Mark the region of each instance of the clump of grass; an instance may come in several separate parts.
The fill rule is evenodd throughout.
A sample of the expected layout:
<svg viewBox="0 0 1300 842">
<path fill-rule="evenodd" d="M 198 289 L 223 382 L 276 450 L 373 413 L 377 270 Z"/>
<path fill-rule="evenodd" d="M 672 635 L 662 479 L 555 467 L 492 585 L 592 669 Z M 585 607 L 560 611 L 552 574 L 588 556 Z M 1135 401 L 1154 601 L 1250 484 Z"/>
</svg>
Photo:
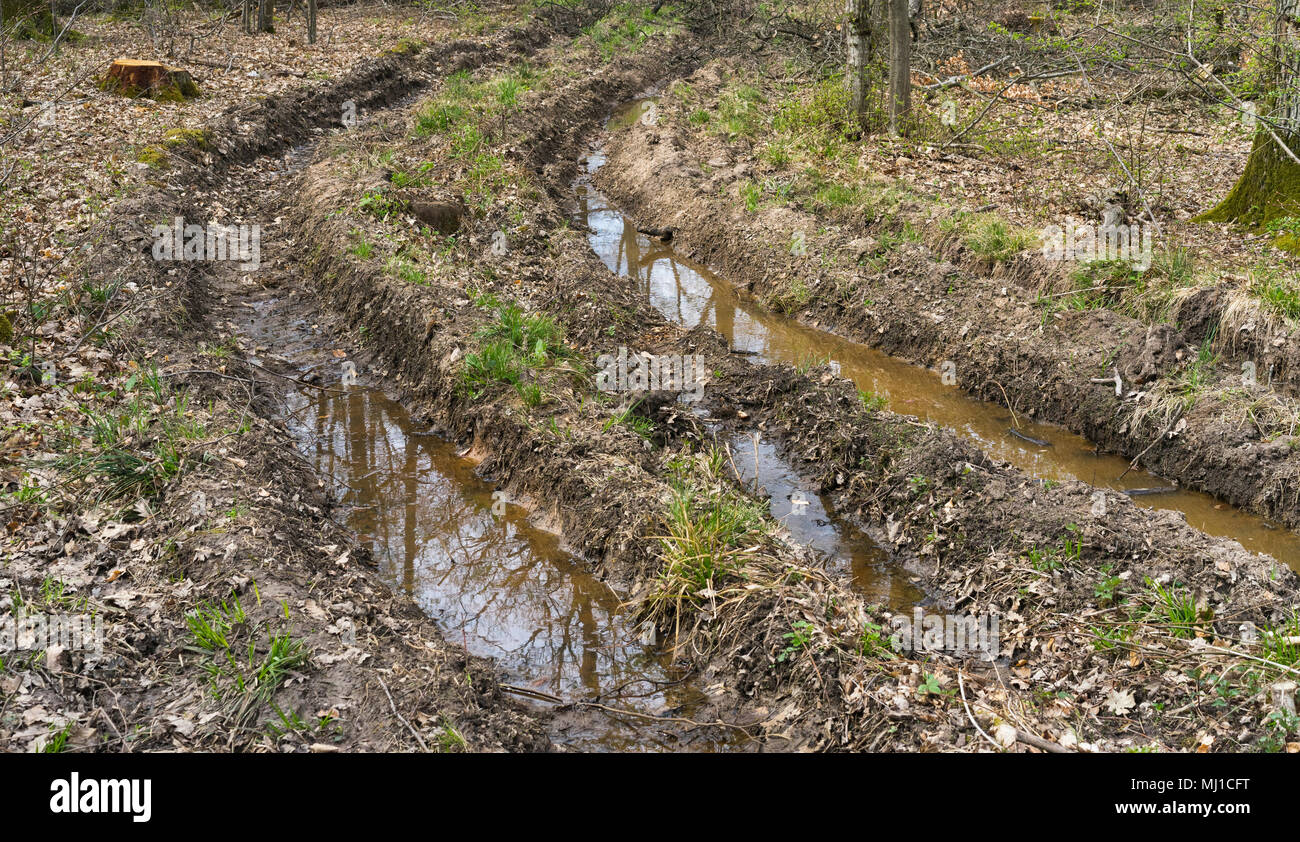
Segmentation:
<svg viewBox="0 0 1300 842">
<path fill-rule="evenodd" d="M 1138 284 L 1142 273 L 1137 270 L 1126 260 L 1098 260 L 1081 264 L 1072 274 L 1073 294 L 1064 299 L 1063 306 L 1078 310 L 1098 309 L 1113 305 L 1128 291 Z"/>
<path fill-rule="evenodd" d="M 645 614 L 662 628 L 681 627 L 681 622 L 698 606 L 753 592 L 745 588 L 757 578 L 774 582 L 795 574 L 766 553 L 774 524 L 770 521 L 766 502 L 747 497 L 734 485 L 735 469 L 729 451 L 715 444 L 698 453 L 681 454 L 667 463 L 672 486 L 664 514 L 664 533 L 656 537 L 664 566 L 645 606 Z"/>
<path fill-rule="evenodd" d="M 1166 587 L 1152 580 L 1148 580 L 1148 585 L 1156 598 L 1155 610 L 1167 625 L 1167 631 L 1175 637 L 1190 638 L 1194 635 L 1199 613 L 1194 600 L 1189 592 L 1174 585 Z"/>
<path fill-rule="evenodd" d="M 858 191 L 847 185 L 835 183 L 825 185 L 818 189 L 814 197 L 816 204 L 823 209 L 833 210 L 854 205 L 859 200 Z"/>
<path fill-rule="evenodd" d="M 416 172 L 412 173 L 399 169 L 392 172 L 390 180 L 393 185 L 400 189 L 426 187 L 433 183 L 428 173 L 434 168 L 433 162 L 426 161 L 418 167 Z"/>
<path fill-rule="evenodd" d="M 389 258 L 385 265 L 387 270 L 399 279 L 407 283 L 423 285 L 428 285 L 429 281 L 426 273 L 417 263 L 407 258 L 399 256 L 394 256 Z"/>
<path fill-rule="evenodd" d="M 41 753 L 61 753 L 66 749 L 68 739 L 75 724 L 75 721 L 70 721 L 60 729 L 51 725 L 52 733 L 41 749 Z"/>
<path fill-rule="evenodd" d="M 963 240 L 966 246 L 978 256 L 997 262 L 1005 261 L 1028 248 L 1032 243 L 1032 238 L 1029 232 L 1015 228 L 1005 220 L 994 215 L 980 215 L 971 220 Z"/>
<path fill-rule="evenodd" d="M 714 588 L 721 579 L 739 570 L 750 551 L 745 547 L 761 525 L 761 513 L 751 502 L 724 496 L 700 495 L 690 486 L 678 486 L 674 490 L 667 517 L 668 534 L 660 538 L 665 564 L 662 586 L 658 598 L 698 602 L 702 590 Z"/>
<path fill-rule="evenodd" d="M 806 374 L 815 368 L 829 365 L 831 359 L 828 354 L 820 354 L 810 352 L 806 353 L 801 353 L 797 358 L 795 364 L 796 371 L 800 374 Z"/>
<path fill-rule="evenodd" d="M 1173 304 L 1180 291 L 1195 285 L 1197 268 L 1194 255 L 1187 248 L 1170 246 L 1154 254 L 1150 266 L 1146 272 L 1139 273 L 1135 270 L 1132 288 L 1124 294 L 1124 308 L 1135 317 L 1145 322 L 1151 322 L 1167 320 Z"/>
<path fill-rule="evenodd" d="M 715 131 L 731 139 L 754 136 L 758 127 L 760 115 L 758 104 L 764 102 L 761 92 L 751 85 L 743 84 L 721 97 L 718 107 L 718 120 L 714 127 Z"/>
<path fill-rule="evenodd" d="M 532 76 L 532 71 L 525 66 L 506 76 L 496 81 L 496 99 L 499 106 L 507 110 L 513 110 L 518 107 L 520 95 L 529 90 Z"/>
<path fill-rule="evenodd" d="M 837 154 L 845 140 L 856 131 L 857 124 L 853 115 L 848 89 L 840 75 L 833 75 L 814 85 L 809 96 L 800 88 L 777 104 L 771 125 L 775 131 L 789 138 L 790 142 L 806 151 L 821 157 L 831 157 Z"/>
<path fill-rule="evenodd" d="M 399 200 L 388 197 L 376 191 L 372 191 L 363 196 L 358 202 L 358 210 L 378 220 L 383 221 L 396 216 L 405 210 L 405 205 Z"/>
<path fill-rule="evenodd" d="M 421 138 L 449 133 L 453 128 L 463 124 L 471 115 L 470 109 L 456 103 L 438 102 L 416 114 L 414 133 L 417 138 Z"/>
<path fill-rule="evenodd" d="M 1295 668 L 1300 666 L 1300 613 L 1293 613 L 1290 618 L 1269 628 L 1265 629 L 1260 637 L 1261 647 L 1261 656 L 1272 662 Z"/>
<path fill-rule="evenodd" d="M 778 312 L 787 313 L 795 312 L 807 306 L 812 296 L 812 292 L 804 280 L 798 277 L 793 277 L 778 284 L 778 286 L 762 297 L 766 306 Z"/>
<path fill-rule="evenodd" d="M 201 603 L 184 616 L 190 635 L 189 649 L 204 657 L 203 667 L 209 676 L 212 695 L 219 699 L 232 695 L 241 700 L 246 696 L 257 701 L 268 702 L 290 673 L 307 662 L 310 653 L 302 642 L 294 640 L 287 629 L 273 631 L 269 622 L 265 625 L 265 640 L 259 647 L 258 637 L 250 634 L 250 619 L 236 595 L 217 603 Z M 285 622 L 290 618 L 286 603 L 283 607 Z M 245 635 L 250 638 L 245 649 L 240 639 Z"/>
<path fill-rule="evenodd" d="M 99 409 L 92 403 L 81 406 L 84 422 L 82 429 L 90 444 L 90 450 L 61 456 L 54 464 L 67 473 L 73 482 L 95 479 L 94 488 L 98 502 L 154 496 L 172 479 L 180 474 L 194 442 L 207 437 L 207 429 L 191 409 L 188 394 L 183 390 L 172 391 L 164 386 L 154 370 L 129 377 L 122 390 L 132 396 L 113 409 Z"/>
<path fill-rule="evenodd" d="M 863 406 L 870 411 L 877 411 L 885 409 L 888 405 L 888 401 L 886 397 L 872 391 L 857 389 L 859 399 Z"/>
<path fill-rule="evenodd" d="M 358 241 L 348 249 L 349 253 L 362 259 L 370 259 L 374 253 L 374 245 L 367 241 L 365 234 L 361 229 L 354 229 L 352 232 L 354 236 L 358 237 Z"/>
<path fill-rule="evenodd" d="M 1185 399 L 1184 409 L 1190 409 L 1198 397 L 1211 383 L 1214 370 L 1220 359 L 1214 348 L 1217 331 L 1212 330 L 1202 343 L 1195 358 L 1189 361 L 1185 367 L 1179 372 L 1175 381 L 1175 391 Z"/>
<path fill-rule="evenodd" d="M 635 410 L 641 401 L 637 401 L 618 411 L 603 425 L 602 430 L 608 430 L 612 427 L 618 425 L 625 426 L 641 437 L 650 440 L 654 427 L 653 422 L 646 417 L 636 414 Z"/>
<path fill-rule="evenodd" d="M 452 753 L 468 751 L 468 742 L 448 717 L 442 716 L 441 726 L 438 738 L 439 750 L 443 753 Z"/>
<path fill-rule="evenodd" d="M 1196 265 L 1195 257 L 1189 249 L 1179 246 L 1172 246 L 1162 250 L 1154 255 L 1151 267 L 1156 273 L 1166 278 L 1173 286 L 1186 286 L 1191 284 L 1195 281 Z"/>
<path fill-rule="evenodd" d="M 230 633 L 235 626 L 247 624 L 248 617 L 237 596 L 232 595 L 230 602 L 223 600 L 218 604 L 201 603 L 191 612 L 185 615 L 185 622 L 190 631 L 191 645 L 198 650 L 211 655 L 223 652 L 230 649 Z"/>
<path fill-rule="evenodd" d="M 1292 322 L 1300 321 L 1300 286 L 1294 278 L 1285 277 L 1275 272 L 1254 272 L 1251 276 L 1249 292 L 1258 298 L 1267 310 Z"/>
<path fill-rule="evenodd" d="M 485 341 L 479 350 L 466 355 L 461 380 L 470 397 L 476 399 L 483 396 L 495 385 L 504 384 L 513 387 L 528 406 L 537 406 L 542 400 L 541 386 L 536 381 L 539 371 L 559 361 L 572 359 L 574 355 L 563 343 L 560 329 L 551 318 L 543 314 L 526 314 L 514 302 L 497 306 L 495 320 L 479 332 L 478 338 Z"/>
<path fill-rule="evenodd" d="M 1072 523 L 1066 526 L 1067 532 L 1056 546 L 1033 548 L 1029 549 L 1026 554 L 1032 568 L 1039 571 L 1053 571 L 1068 565 L 1077 563 L 1080 559 L 1082 551 L 1082 540 L 1079 534 L 1079 528 Z"/>
<path fill-rule="evenodd" d="M 775 140 L 766 144 L 761 150 L 759 154 L 760 159 L 769 164 L 778 168 L 787 166 L 793 159 L 788 144 L 780 140 Z"/>
</svg>

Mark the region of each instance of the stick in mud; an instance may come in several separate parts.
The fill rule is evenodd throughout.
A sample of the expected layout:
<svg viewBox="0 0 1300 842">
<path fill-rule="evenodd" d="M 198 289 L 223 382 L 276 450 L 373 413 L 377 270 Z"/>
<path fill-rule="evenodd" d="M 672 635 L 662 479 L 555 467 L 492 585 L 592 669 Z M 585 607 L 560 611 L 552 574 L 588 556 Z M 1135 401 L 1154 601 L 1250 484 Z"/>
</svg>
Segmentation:
<svg viewBox="0 0 1300 842">
<path fill-rule="evenodd" d="M 1006 429 L 1012 436 L 1041 447 L 1049 447 L 1053 446 L 1051 442 L 1044 440 L 1032 437 L 1018 431 L 1013 426 Z"/>
<path fill-rule="evenodd" d="M 1179 488 L 1172 486 L 1167 487 L 1157 487 L 1122 489 L 1122 493 L 1131 497 L 1135 496 L 1156 495 L 1176 492 Z"/>
<path fill-rule="evenodd" d="M 638 227 L 636 232 L 665 241 L 670 241 L 673 237 L 674 229 L 670 227 L 663 228 L 651 227 Z"/>
</svg>

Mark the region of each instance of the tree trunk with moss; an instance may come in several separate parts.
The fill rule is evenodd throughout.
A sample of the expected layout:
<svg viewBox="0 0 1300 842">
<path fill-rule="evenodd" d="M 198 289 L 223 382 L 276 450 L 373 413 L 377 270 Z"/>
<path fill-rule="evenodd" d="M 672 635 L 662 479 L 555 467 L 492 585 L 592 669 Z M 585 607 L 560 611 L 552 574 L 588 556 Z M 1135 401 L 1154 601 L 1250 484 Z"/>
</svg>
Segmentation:
<svg viewBox="0 0 1300 842">
<path fill-rule="evenodd" d="M 1275 217 L 1300 216 L 1300 164 L 1279 145 L 1278 139 L 1300 158 L 1300 23 L 1296 16 L 1300 9 L 1300 0 L 1276 0 L 1274 75 L 1270 114 L 1262 119 L 1245 170 L 1235 186 L 1219 205 L 1201 216 L 1200 221 L 1234 222 L 1260 228 Z"/>
</svg>

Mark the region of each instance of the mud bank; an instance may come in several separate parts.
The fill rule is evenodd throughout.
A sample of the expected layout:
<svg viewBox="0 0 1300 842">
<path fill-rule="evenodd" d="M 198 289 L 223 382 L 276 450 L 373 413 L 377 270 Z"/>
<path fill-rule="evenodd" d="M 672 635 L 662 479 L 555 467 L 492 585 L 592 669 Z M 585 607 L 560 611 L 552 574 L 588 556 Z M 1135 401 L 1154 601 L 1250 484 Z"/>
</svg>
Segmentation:
<svg viewBox="0 0 1300 842">
<path fill-rule="evenodd" d="M 635 282 L 609 272 L 564 220 L 582 137 L 608 108 L 662 75 L 667 54 L 652 51 L 595 74 L 540 90 L 505 120 L 498 143 L 507 167 L 524 167 L 530 175 L 471 214 L 454 242 L 423 231 L 402 213 L 378 220 L 359 211 L 364 196 L 391 194 L 377 156 L 405 165 L 434 151 L 396 126 L 361 138 L 355 151 L 306 169 L 291 221 L 310 257 L 307 276 L 341 314 L 337 328 L 373 337 L 369 366 L 427 422 L 481 459 L 479 470 L 549 523 L 671 641 L 681 662 L 697 668 L 713 712 L 778 748 L 981 750 L 971 718 L 1000 733 L 998 747 L 1112 750 L 1152 743 L 1171 749 L 1243 745 L 1257 736 L 1270 701 L 1256 692 L 1235 711 L 1255 723 L 1244 731 L 1216 721 L 1207 691 L 1171 665 L 1207 670 L 1215 657 L 1233 672 L 1244 662 L 1224 654 L 1242 622 L 1276 626 L 1297 603 L 1297 577 L 1277 563 L 1191 529 L 1176 516 L 1143 510 L 1118 495 L 1093 515 L 1093 488 L 1080 482 L 1047 487 L 941 430 L 864 407 L 852 385 L 826 370 L 750 365 L 712 329 L 675 327 L 645 301 Z M 666 535 L 678 514 L 684 480 L 701 501 L 735 499 L 724 472 L 700 473 L 708 426 L 773 441 L 836 501 L 839 515 L 852 517 L 917 570 L 939 608 L 973 612 L 996 609 L 1008 618 L 1000 657 L 988 665 L 946 654 L 900 657 L 879 636 L 891 613 L 871 605 L 796 544 L 757 537 L 753 552 L 737 545 L 703 585 L 684 587 Z M 702 407 L 692 410 L 667 395 L 645 394 L 620 402 L 597 395 L 586 363 L 621 345 L 658 354 L 703 354 L 710 374 Z M 505 315 L 552 318 L 576 359 L 556 350 L 515 379 L 468 389 L 467 372 L 482 363 Z M 428 193 L 454 196 L 467 177 L 464 165 L 435 158 Z M 1158 617 L 1159 593 L 1177 593 L 1195 607 L 1173 635 Z M 1189 718 L 1167 721 L 1160 712 L 1176 702 Z M 1213 640 L 1214 656 L 1187 643 Z M 1044 706 L 1041 693 L 1069 695 Z M 508 247 L 491 249 L 499 231 Z"/>
<path fill-rule="evenodd" d="M 889 251 L 885 270 L 876 274 L 858 263 L 880 253 L 877 241 L 803 211 L 782 207 L 748 211 L 736 191 L 754 171 L 743 150 L 714 141 L 699 146 L 669 107 L 661 107 L 656 125 L 636 122 L 615 134 L 596 184 L 631 213 L 642 228 L 672 229 L 674 246 L 681 254 L 709 266 L 763 300 L 783 302 L 802 321 L 933 369 L 949 363 L 956 385 L 978 398 L 1008 405 L 1018 415 L 1061 424 L 1106 449 L 1134 459 L 1151 472 L 1291 527 L 1300 525 L 1300 455 L 1287 435 L 1266 441 L 1231 408 L 1201 400 L 1184 418 L 1152 405 L 1148 389 L 1196 352 L 1181 335 L 1165 326 L 1150 327 L 1103 309 L 1058 314 L 1044 330 L 1043 314 L 1033 304 L 1038 291 L 1020 286 L 1026 279 L 1012 267 L 990 275 L 959 266 L 921 244 L 907 242 Z M 1126 394 L 1117 398 L 1113 382 L 1096 382 L 1117 372 L 1122 376 Z M 796 236 L 806 243 L 806 255 L 791 254 Z M 697 87 L 709 85 L 707 75 L 691 77 Z M 963 262 L 956 246 L 947 257 Z"/>
</svg>

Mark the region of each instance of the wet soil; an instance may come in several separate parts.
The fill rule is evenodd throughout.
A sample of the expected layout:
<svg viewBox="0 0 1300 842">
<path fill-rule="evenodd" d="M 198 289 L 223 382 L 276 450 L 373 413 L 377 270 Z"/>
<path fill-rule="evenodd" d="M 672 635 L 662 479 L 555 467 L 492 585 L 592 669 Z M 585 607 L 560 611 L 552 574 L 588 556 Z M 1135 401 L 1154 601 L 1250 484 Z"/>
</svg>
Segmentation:
<svg viewBox="0 0 1300 842">
<path fill-rule="evenodd" d="M 1097 583 L 1112 574 L 1119 582 L 1172 581 L 1194 590 L 1216 617 L 1265 621 L 1295 601 L 1296 577 L 1275 562 L 1191 529 L 1177 512 L 1143 510 L 1123 495 L 1108 496 L 1104 512 L 1092 510 L 1096 489 L 1083 482 L 1044 483 L 942 429 L 863 406 L 852 383 L 830 368 L 753 363 L 707 325 L 676 325 L 650 303 L 639 280 L 612 273 L 592 252 L 587 238 L 565 230 L 578 156 L 620 90 L 626 99 L 654 76 L 651 67 L 578 81 L 544 95 L 515 118 L 527 136 L 515 143 L 547 189 L 523 222 L 509 224 L 507 255 L 487 250 L 504 216 L 492 210 L 415 285 L 390 275 L 379 261 L 357 261 L 340 247 L 359 218 L 337 219 L 373 183 L 368 175 L 342 179 L 337 161 L 308 168 L 292 221 L 313 261 L 307 270 L 350 326 L 363 325 L 375 336 L 373 374 L 399 386 L 415 417 L 482 459 L 479 470 L 558 532 L 635 606 L 644 606 L 662 571 L 654 535 L 662 535 L 666 466 L 687 444 L 715 434 L 730 442 L 737 467 L 745 461 L 745 436 L 757 434 L 758 472 L 769 512 L 781 513 L 786 487 L 820 493 L 828 521 L 850 524 L 891 555 L 881 582 L 900 569 L 919 576 L 936 605 L 974 611 L 994 608 L 1016 614 L 1004 660 L 985 670 L 963 664 L 967 690 L 1036 733 L 1067 740 L 1074 732 L 1026 710 L 1020 692 L 1045 682 L 1077 688 L 1082 704 L 1100 707 L 1117 682 L 1149 681 L 1148 702 L 1178 694 L 1143 663 L 1114 663 L 1088 645 L 1087 617 L 1098 610 Z M 777 748 L 970 748 L 962 707 L 933 697 L 912 705 L 925 670 L 943 670 L 946 660 L 895 662 L 861 650 L 857 638 L 871 614 L 838 552 L 839 571 L 793 544 L 749 563 L 742 575 L 669 624 L 677 655 L 695 668 L 712 704 Z M 492 311 L 473 300 L 496 295 L 556 319 L 570 344 L 590 360 L 623 344 L 657 353 L 702 353 L 711 372 L 703 407 L 690 409 L 673 400 L 648 400 L 642 411 L 656 431 L 646 439 L 615 425 L 588 380 L 547 380 L 545 400 L 533 407 L 506 389 L 472 400 L 460 385 L 461 358 L 478 344 Z M 1077 558 L 1051 572 L 1033 570 L 1025 560 L 1031 550 L 1060 544 L 1064 537 L 1079 543 Z M 1124 722 L 1091 721 L 1075 739 L 1096 739 L 1112 750 L 1125 744 Z M 1181 726 L 1143 720 L 1141 727 L 1162 741 L 1190 748 Z M 806 623 L 820 643 L 790 659 L 790 629 Z M 1011 666 L 1019 683 L 1010 697 L 999 694 Z M 378 242 L 394 229 L 370 224 L 367 239 Z M 1105 680 L 1089 683 L 1081 676 L 1099 669 Z M 846 530 L 836 540 L 859 541 Z"/>
<path fill-rule="evenodd" d="M 732 351 L 760 363 L 787 363 L 795 365 L 826 362 L 862 390 L 885 399 L 891 411 L 920 418 L 957 432 L 990 456 L 1008 462 L 1032 476 L 1049 481 L 1078 480 L 1131 495 L 1140 506 L 1182 512 L 1190 525 L 1207 533 L 1236 540 L 1250 551 L 1268 554 L 1300 572 L 1300 535 L 1273 521 L 1248 514 L 1209 495 L 1172 486 L 1168 480 L 1129 466 L 1129 462 L 1060 426 L 1010 414 L 1004 406 L 979 400 L 954 385 L 944 384 L 942 373 L 914 365 L 839 335 L 771 311 L 708 268 L 678 255 L 670 242 L 638 233 L 636 226 L 583 177 L 577 185 L 580 221 L 592 230 L 588 240 L 610 269 L 636 278 L 641 293 L 669 319 L 690 329 L 702 324 L 722 333 Z M 611 130 L 635 126 L 653 100 L 640 98 L 624 106 L 609 125 Z M 603 150 L 588 155 L 585 168 L 594 175 L 606 164 Z"/>
<path fill-rule="evenodd" d="M 1061 452 L 1059 472 L 1116 488 L 1177 484 L 1217 498 L 1183 497 L 1178 504 L 1197 523 L 1219 534 L 1240 534 L 1251 546 L 1294 557 L 1293 536 L 1271 537 L 1268 523 L 1256 525 L 1217 507 L 1220 501 L 1289 526 L 1300 525 L 1300 454 L 1283 438 L 1265 440 L 1216 402 L 1200 402 L 1180 429 L 1151 417 L 1134 421 L 1141 397 L 1135 390 L 1118 399 L 1112 384 L 1093 383 L 1118 368 L 1131 391 L 1172 370 L 1186 355 L 1190 339 L 1102 310 L 1058 314 L 1044 333 L 1042 315 L 1031 306 L 1037 290 L 1015 266 L 1000 265 L 992 275 L 953 248 L 951 256 L 912 242 L 891 250 L 883 273 L 857 265 L 862 251 L 874 255 L 874 245 L 857 232 L 793 208 L 765 208 L 750 214 L 735 192 L 750 168 L 743 149 L 700 145 L 673 120 L 664 115 L 652 125 L 636 119 L 614 134 L 595 182 L 645 229 L 672 229 L 676 255 L 719 270 L 741 293 L 780 298 L 799 285 L 808 292 L 807 304 L 793 306 L 789 314 L 818 331 L 816 342 L 844 366 L 843 356 L 862 358 L 866 352 L 823 335 L 829 331 L 939 372 L 947 362 L 956 385 L 968 395 L 1012 407 L 991 422 L 969 430 L 984 446 L 1033 470 L 1043 460 L 1005 430 L 1015 428 Z M 886 378 L 887 362 L 878 356 L 861 367 L 883 372 L 863 379 L 864 388 L 876 381 L 895 407 L 963 429 L 971 425 L 959 399 L 938 400 L 933 376 Z M 1101 446 L 1101 457 L 1082 439 L 1048 428 L 1019 429 L 1032 420 L 1055 422 Z M 772 343 L 796 354 L 806 344 L 791 327 Z M 1134 480 L 1133 471 L 1118 479 L 1134 457 L 1153 475 L 1169 481 Z M 806 238 L 806 255 L 789 253 L 795 231 Z M 693 85 L 708 85 L 708 74 L 696 74 Z M 1165 501 L 1149 497 L 1142 502 L 1161 506 Z"/>
</svg>

